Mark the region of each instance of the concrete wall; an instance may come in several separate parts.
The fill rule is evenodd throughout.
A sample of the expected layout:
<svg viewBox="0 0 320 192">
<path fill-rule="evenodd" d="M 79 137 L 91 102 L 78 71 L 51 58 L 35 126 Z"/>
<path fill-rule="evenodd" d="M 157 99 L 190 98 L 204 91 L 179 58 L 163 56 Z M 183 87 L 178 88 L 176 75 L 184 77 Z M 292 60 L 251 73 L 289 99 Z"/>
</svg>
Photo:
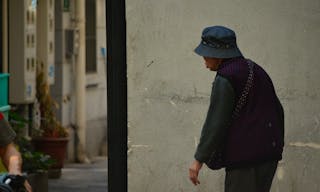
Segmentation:
<svg viewBox="0 0 320 192">
<path fill-rule="evenodd" d="M 305 1 L 293 0 L 262 0 L 258 1 L 246 0 L 203 0 L 199 1 L 187 0 L 147 0 L 127 1 L 128 74 L 129 108 L 128 114 L 129 120 L 129 153 L 128 160 L 129 192 L 138 192 L 217 191 L 223 192 L 224 171 L 213 171 L 203 168 L 200 174 L 201 186 L 193 187 L 188 178 L 188 169 L 193 157 L 208 106 L 211 84 L 215 74 L 206 70 L 202 59 L 194 54 L 193 50 L 199 42 L 202 29 L 207 26 L 214 25 L 223 25 L 233 28 L 238 36 L 238 44 L 245 57 L 253 59 L 267 70 L 273 80 L 278 94 L 285 108 L 286 122 L 286 143 L 283 160 L 280 164 L 274 180 L 273 192 L 292 191 L 290 192 L 306 191 L 315 192 L 320 190 L 319 178 L 320 144 L 319 127 L 320 121 L 320 87 L 318 78 L 320 67 L 318 63 L 320 23 L 320 1 L 314 0 Z"/>
</svg>

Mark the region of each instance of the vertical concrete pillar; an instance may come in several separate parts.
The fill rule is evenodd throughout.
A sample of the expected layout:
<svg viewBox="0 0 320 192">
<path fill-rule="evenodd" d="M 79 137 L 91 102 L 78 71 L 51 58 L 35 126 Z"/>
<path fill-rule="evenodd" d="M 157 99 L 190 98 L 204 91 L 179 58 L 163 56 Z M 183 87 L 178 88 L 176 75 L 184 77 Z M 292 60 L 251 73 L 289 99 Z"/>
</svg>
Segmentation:
<svg viewBox="0 0 320 192">
<path fill-rule="evenodd" d="M 76 22 L 76 26 L 79 30 L 79 38 L 78 36 L 79 42 L 78 53 L 75 59 L 75 73 L 76 85 L 75 89 L 76 101 L 76 123 L 78 130 L 77 130 L 79 138 L 79 142 L 77 148 L 77 156 L 78 161 L 83 162 L 87 162 L 88 160 L 86 153 L 85 147 L 86 143 L 86 92 L 85 88 L 86 84 L 85 63 L 86 59 L 85 50 L 86 43 L 85 45 L 85 0 L 77 0 L 75 2 Z"/>
</svg>

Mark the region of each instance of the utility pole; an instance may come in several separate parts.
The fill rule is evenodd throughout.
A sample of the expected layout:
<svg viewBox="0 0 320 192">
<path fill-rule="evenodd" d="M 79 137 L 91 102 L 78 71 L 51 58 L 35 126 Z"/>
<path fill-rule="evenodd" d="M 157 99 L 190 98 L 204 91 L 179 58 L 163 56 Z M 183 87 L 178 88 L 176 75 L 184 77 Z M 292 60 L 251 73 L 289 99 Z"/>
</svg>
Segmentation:
<svg viewBox="0 0 320 192">
<path fill-rule="evenodd" d="M 127 76 L 126 69 L 127 71 L 126 60 L 126 21 L 125 0 L 106 0 L 107 49 L 107 102 L 108 118 L 107 122 L 108 144 L 108 192 L 127 192 L 127 132 L 128 134 L 127 125 Z"/>
</svg>

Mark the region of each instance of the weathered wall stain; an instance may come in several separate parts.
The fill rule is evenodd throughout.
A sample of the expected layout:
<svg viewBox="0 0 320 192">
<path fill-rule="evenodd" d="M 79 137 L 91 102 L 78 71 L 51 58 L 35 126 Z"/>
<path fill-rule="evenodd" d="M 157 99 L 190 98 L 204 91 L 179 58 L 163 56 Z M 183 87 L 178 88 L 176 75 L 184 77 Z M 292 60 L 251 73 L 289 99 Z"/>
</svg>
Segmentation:
<svg viewBox="0 0 320 192">
<path fill-rule="evenodd" d="M 320 149 L 320 145 L 319 143 L 315 143 L 309 142 L 311 143 L 296 142 L 291 142 L 290 141 L 289 146 L 296 147 L 304 147 L 308 148 L 315 149 L 319 150 Z"/>
</svg>

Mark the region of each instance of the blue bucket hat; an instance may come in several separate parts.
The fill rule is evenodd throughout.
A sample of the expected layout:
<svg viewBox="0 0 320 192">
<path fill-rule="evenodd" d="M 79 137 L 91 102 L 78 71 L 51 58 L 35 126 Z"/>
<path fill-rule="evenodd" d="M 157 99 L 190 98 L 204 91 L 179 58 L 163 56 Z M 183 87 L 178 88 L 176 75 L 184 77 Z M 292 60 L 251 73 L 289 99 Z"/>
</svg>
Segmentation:
<svg viewBox="0 0 320 192">
<path fill-rule="evenodd" d="M 211 26 L 213 27 L 208 27 L 203 30 L 202 35 L 202 39 L 200 43 L 196 49 L 194 50 L 198 55 L 206 57 L 217 58 L 230 58 L 242 56 L 242 54 L 237 46 L 236 40 L 236 36 L 234 31 L 228 28 L 221 26 Z"/>
</svg>

